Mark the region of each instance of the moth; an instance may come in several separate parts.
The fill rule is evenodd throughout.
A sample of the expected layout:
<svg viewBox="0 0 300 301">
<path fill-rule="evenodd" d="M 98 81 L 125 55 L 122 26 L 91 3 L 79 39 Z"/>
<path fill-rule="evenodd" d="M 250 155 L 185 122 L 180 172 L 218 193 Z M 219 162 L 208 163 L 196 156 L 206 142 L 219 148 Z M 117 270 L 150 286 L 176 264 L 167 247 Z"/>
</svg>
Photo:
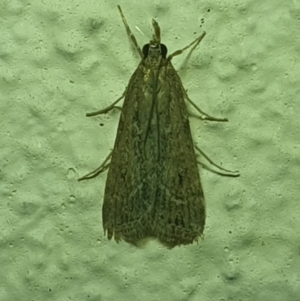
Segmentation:
<svg viewBox="0 0 300 301">
<path fill-rule="evenodd" d="M 151 40 L 140 49 L 136 40 L 130 29 L 120 6 L 118 6 L 119 11 L 128 35 L 141 58 L 140 63 L 132 75 L 122 96 L 108 107 L 99 111 L 87 114 L 88 117 L 106 113 L 115 108 L 117 103 L 124 98 L 115 142 L 113 150 L 100 167 L 78 180 L 84 180 L 93 178 L 108 169 L 102 213 L 102 219 L 104 231 L 109 240 L 113 238 L 118 242 L 122 240 L 136 246 L 141 246 L 149 239 L 155 239 L 170 249 L 176 246 L 190 244 L 202 237 L 205 223 L 205 204 L 189 122 L 189 118 L 185 104 L 185 100 L 191 103 L 201 115 L 202 119 L 216 121 L 227 121 L 227 119 L 215 118 L 210 116 L 199 109 L 189 98 L 178 75 L 171 62 L 172 58 L 190 48 L 193 50 L 205 36 L 205 32 L 187 46 L 167 56 L 167 47 L 161 43 L 160 27 L 153 18 L 152 23 L 154 32 Z"/>
</svg>

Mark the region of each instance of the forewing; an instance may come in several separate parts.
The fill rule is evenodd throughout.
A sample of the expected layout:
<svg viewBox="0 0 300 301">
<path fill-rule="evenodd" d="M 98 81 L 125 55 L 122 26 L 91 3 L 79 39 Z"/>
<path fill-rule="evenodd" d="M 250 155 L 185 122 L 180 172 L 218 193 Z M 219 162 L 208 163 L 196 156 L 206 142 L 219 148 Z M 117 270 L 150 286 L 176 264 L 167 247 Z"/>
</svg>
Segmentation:
<svg viewBox="0 0 300 301">
<path fill-rule="evenodd" d="M 158 104 L 160 153 L 160 175 L 155 204 L 153 207 L 153 227 L 156 237 L 165 245 L 171 248 L 177 245 L 191 243 L 196 240 L 202 235 L 205 222 L 205 207 L 204 198 L 199 175 L 189 123 L 188 115 L 184 99 L 184 89 L 178 75 L 169 61 L 167 66 L 163 69 L 160 75 L 161 79 L 160 92 L 158 95 Z"/>
<path fill-rule="evenodd" d="M 145 136 L 147 131 L 147 121 L 150 115 L 152 100 L 152 95 L 148 90 L 148 69 L 140 64 L 130 79 L 127 89 L 118 127 L 117 134 L 107 177 L 103 207 L 103 226 L 110 240 L 114 235 L 116 241 L 123 239 L 129 243 L 136 244 L 142 239 L 151 236 L 150 217 L 149 212 L 155 197 L 157 177 L 156 164 L 151 161 L 151 158 L 145 158 L 144 147 Z"/>
</svg>

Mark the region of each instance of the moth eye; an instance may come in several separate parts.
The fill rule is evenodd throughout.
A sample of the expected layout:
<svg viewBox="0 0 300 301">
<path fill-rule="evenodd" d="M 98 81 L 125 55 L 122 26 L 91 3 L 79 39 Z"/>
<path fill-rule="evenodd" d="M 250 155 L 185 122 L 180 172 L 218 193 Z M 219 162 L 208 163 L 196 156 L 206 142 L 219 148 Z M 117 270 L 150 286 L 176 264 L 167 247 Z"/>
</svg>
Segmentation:
<svg viewBox="0 0 300 301">
<path fill-rule="evenodd" d="M 162 57 L 165 59 L 167 54 L 167 48 L 164 44 L 160 44 L 161 52 Z"/>
<path fill-rule="evenodd" d="M 145 59 L 148 55 L 150 44 L 145 44 L 142 49 L 142 52 Z"/>
</svg>

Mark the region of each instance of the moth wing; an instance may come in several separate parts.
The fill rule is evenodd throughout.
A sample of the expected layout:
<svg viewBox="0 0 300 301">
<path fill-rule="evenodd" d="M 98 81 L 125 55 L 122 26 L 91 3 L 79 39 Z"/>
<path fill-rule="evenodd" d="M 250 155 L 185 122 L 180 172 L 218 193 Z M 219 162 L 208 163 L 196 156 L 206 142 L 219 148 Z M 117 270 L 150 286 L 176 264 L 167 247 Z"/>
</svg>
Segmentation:
<svg viewBox="0 0 300 301">
<path fill-rule="evenodd" d="M 148 167 L 153 168 L 153 163 L 145 160 L 143 152 L 143 141 L 145 137 L 145 122 L 149 117 L 150 104 L 149 97 L 141 87 L 145 87 L 143 81 L 146 70 L 140 64 L 129 81 L 120 118 L 115 142 L 107 177 L 102 214 L 104 231 L 107 231 L 107 236 L 109 240 L 114 236 L 116 241 L 124 240 L 135 245 L 139 244 L 139 241 L 150 236 L 150 230 L 149 209 L 155 193 L 156 181 L 157 176 L 155 170 L 151 174 Z"/>
<path fill-rule="evenodd" d="M 158 96 L 158 111 L 160 130 L 159 134 L 160 144 L 160 159 L 163 164 L 159 164 L 160 168 L 157 195 L 153 209 L 153 227 L 155 235 L 161 243 L 171 248 L 177 245 L 194 243 L 202 235 L 205 222 L 205 205 L 203 191 L 201 185 L 199 173 L 190 128 L 188 115 L 184 98 L 184 88 L 178 75 L 170 62 L 165 69 L 165 73 L 161 74 L 164 83 L 161 87 L 160 93 Z"/>
<path fill-rule="evenodd" d="M 199 175 L 184 97 L 184 90 L 180 79 L 170 62 L 166 66 L 162 67 L 157 77 L 141 64 L 132 76 L 127 89 L 118 128 L 117 134 L 107 178 L 103 208 L 103 226 L 110 240 L 113 236 L 117 242 L 122 239 L 135 245 L 139 245 L 148 238 L 157 238 L 161 243 L 170 248 L 178 245 L 192 243 L 202 235 L 205 221 L 205 211 L 204 198 Z"/>
</svg>

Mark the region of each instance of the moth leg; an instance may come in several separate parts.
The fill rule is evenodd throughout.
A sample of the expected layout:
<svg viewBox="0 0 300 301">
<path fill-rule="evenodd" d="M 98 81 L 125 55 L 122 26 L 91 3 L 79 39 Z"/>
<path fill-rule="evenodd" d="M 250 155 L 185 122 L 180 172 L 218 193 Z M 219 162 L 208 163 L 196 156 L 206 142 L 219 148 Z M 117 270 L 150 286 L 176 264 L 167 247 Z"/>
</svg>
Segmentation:
<svg viewBox="0 0 300 301">
<path fill-rule="evenodd" d="M 200 36 L 191 43 L 185 47 L 181 49 L 176 51 L 169 55 L 167 59 L 168 59 L 170 62 L 173 57 L 181 54 L 186 50 L 192 46 L 194 47 L 190 50 L 193 51 L 195 49 L 204 37 L 206 34 L 206 32 L 203 32 Z"/>
<path fill-rule="evenodd" d="M 124 15 L 120 6 L 121 5 L 116 6 L 118 7 L 121 17 L 127 32 L 127 34 L 131 40 L 132 43 L 135 48 L 139 54 L 141 58 L 142 59 L 143 59 L 143 55 L 141 49 L 138 44 L 136 39 L 131 30 Z"/>
<path fill-rule="evenodd" d="M 176 51 L 169 55 L 167 59 L 170 61 L 173 57 L 181 54 L 186 50 L 192 46 L 193 46 L 191 50 L 192 51 L 195 49 L 204 37 L 206 34 L 206 32 L 203 32 L 200 36 L 191 43 L 185 47 L 181 49 Z M 186 92 L 187 91 L 184 91 L 185 97 L 192 105 L 198 112 L 205 116 L 206 117 L 200 117 L 201 119 L 206 120 L 213 121 L 226 122 L 229 120 L 226 118 L 216 118 L 209 115 L 201 110 L 188 96 Z"/>
<path fill-rule="evenodd" d="M 215 173 L 223 176 L 234 177 L 239 177 L 240 175 L 238 171 L 233 171 L 226 169 L 215 163 L 197 146 L 196 145 L 194 146 L 201 155 L 212 165 L 218 168 L 219 169 L 224 171 L 230 173 L 230 174 L 221 173 L 213 170 L 205 165 L 204 163 L 197 161 L 197 163 L 203 166 L 207 169 Z"/>
<path fill-rule="evenodd" d="M 124 97 L 126 93 L 126 88 L 122 95 L 121 97 L 120 97 L 114 102 L 109 106 L 103 109 L 93 112 L 89 113 L 86 113 L 87 118 L 88 117 L 95 116 L 101 114 L 105 114 L 111 110 L 115 108 L 119 108 L 120 107 L 115 106 L 123 97 L 124 99 Z"/>
<path fill-rule="evenodd" d="M 186 100 L 201 114 L 205 116 L 206 117 L 198 116 L 203 120 L 215 121 L 222 122 L 226 122 L 229 120 L 226 118 L 219 118 L 213 117 L 202 111 L 188 96 L 186 92 L 187 91 L 184 91 Z"/>
<path fill-rule="evenodd" d="M 209 166 L 203 163 L 204 162 L 197 161 L 197 164 L 201 165 L 204 169 L 209 170 L 211 172 L 221 176 L 230 177 L 238 177 L 241 175 L 239 174 L 231 174 L 220 172 L 217 171 L 209 167 L 207 167 Z"/>
<path fill-rule="evenodd" d="M 78 181 L 87 180 L 93 178 L 94 178 L 99 175 L 99 174 L 103 172 L 108 168 L 110 163 L 107 163 L 109 160 L 112 154 L 112 151 L 111 151 L 102 164 L 97 168 L 91 172 L 90 172 L 82 177 L 78 179 Z"/>
</svg>

